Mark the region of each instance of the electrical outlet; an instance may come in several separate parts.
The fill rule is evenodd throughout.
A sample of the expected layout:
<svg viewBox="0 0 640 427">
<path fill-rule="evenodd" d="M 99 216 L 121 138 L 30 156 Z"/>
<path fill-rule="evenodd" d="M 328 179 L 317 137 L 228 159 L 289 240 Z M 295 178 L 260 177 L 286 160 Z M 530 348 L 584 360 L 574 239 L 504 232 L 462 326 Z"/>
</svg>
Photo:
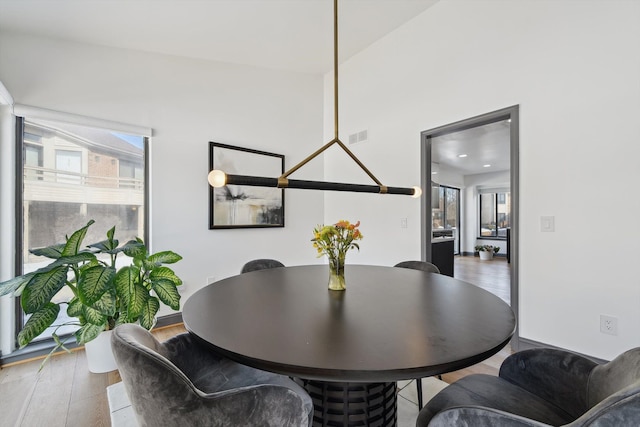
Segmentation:
<svg viewBox="0 0 640 427">
<path fill-rule="evenodd" d="M 408 219 L 406 218 L 401 218 L 400 223 L 400 227 L 403 228 L 408 228 Z"/>
<path fill-rule="evenodd" d="M 600 331 L 603 333 L 616 336 L 618 335 L 618 318 L 611 316 L 604 315 L 600 315 Z"/>
<path fill-rule="evenodd" d="M 215 276 L 208 276 L 206 280 L 206 285 L 208 285 L 216 281 L 216 280 Z"/>
</svg>

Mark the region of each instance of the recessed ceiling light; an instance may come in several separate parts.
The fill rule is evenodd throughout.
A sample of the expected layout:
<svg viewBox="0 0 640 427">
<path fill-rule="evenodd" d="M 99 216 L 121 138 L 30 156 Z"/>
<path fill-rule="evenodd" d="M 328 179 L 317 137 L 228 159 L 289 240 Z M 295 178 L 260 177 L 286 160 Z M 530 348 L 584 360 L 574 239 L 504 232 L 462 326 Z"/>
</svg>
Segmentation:
<svg viewBox="0 0 640 427">
<path fill-rule="evenodd" d="M 458 156 L 459 158 L 463 158 L 467 157 L 467 154 L 459 154 Z"/>
<path fill-rule="evenodd" d="M 486 164 L 482 166 L 485 168 L 491 167 L 491 165 L 490 164 Z"/>
</svg>

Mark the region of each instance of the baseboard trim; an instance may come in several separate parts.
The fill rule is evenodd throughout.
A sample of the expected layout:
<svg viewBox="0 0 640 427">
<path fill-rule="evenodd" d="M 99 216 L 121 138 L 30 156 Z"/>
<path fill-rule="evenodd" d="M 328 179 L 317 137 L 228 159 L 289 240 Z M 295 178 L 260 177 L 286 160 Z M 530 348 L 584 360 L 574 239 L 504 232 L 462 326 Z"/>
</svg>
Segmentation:
<svg viewBox="0 0 640 427">
<path fill-rule="evenodd" d="M 157 328 L 163 327 L 170 326 L 177 324 L 183 323 L 182 314 L 181 312 L 177 312 L 169 315 L 158 317 L 157 322 L 155 326 Z"/>
<path fill-rule="evenodd" d="M 540 348 L 548 348 L 557 350 L 570 351 L 574 353 L 585 357 L 595 362 L 600 364 L 609 362 L 606 360 L 597 358 L 592 356 L 577 352 L 569 350 L 568 349 L 532 340 L 525 338 L 519 338 L 518 342 L 519 346 L 518 352 L 519 351 Z"/>
</svg>

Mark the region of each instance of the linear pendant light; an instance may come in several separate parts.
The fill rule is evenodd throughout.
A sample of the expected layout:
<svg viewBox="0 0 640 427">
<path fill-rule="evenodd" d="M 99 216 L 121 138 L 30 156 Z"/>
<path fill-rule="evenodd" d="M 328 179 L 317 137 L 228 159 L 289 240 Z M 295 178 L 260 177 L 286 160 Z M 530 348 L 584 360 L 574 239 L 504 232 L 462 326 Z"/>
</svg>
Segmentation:
<svg viewBox="0 0 640 427">
<path fill-rule="evenodd" d="M 415 186 L 411 188 L 399 187 L 389 187 L 382 184 L 348 148 L 342 142 L 339 138 L 338 93 L 338 0 L 334 0 L 334 117 L 335 129 L 334 138 L 312 154 L 279 177 L 263 177 L 227 174 L 220 170 L 211 170 L 208 176 L 208 182 L 213 187 L 222 187 L 226 185 L 237 185 L 282 188 L 291 188 L 330 191 L 341 191 L 371 193 L 409 195 L 416 198 L 422 194 L 420 187 Z M 335 144 L 339 145 L 375 183 L 375 185 L 367 185 L 331 182 L 288 179 L 290 175 Z"/>
</svg>

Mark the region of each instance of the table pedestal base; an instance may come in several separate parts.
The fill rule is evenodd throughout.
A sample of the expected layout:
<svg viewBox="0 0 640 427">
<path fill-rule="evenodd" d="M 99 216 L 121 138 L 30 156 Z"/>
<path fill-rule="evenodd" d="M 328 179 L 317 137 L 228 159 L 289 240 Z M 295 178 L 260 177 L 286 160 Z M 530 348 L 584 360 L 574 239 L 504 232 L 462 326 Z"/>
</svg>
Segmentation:
<svg viewBox="0 0 640 427">
<path fill-rule="evenodd" d="M 368 426 L 372 427 L 385 426 L 394 427 L 397 423 L 397 387 L 395 382 L 381 383 L 348 383 L 326 382 L 295 378 L 296 382 L 306 389 L 313 401 L 314 405 L 313 427 L 319 427 Z"/>
</svg>

